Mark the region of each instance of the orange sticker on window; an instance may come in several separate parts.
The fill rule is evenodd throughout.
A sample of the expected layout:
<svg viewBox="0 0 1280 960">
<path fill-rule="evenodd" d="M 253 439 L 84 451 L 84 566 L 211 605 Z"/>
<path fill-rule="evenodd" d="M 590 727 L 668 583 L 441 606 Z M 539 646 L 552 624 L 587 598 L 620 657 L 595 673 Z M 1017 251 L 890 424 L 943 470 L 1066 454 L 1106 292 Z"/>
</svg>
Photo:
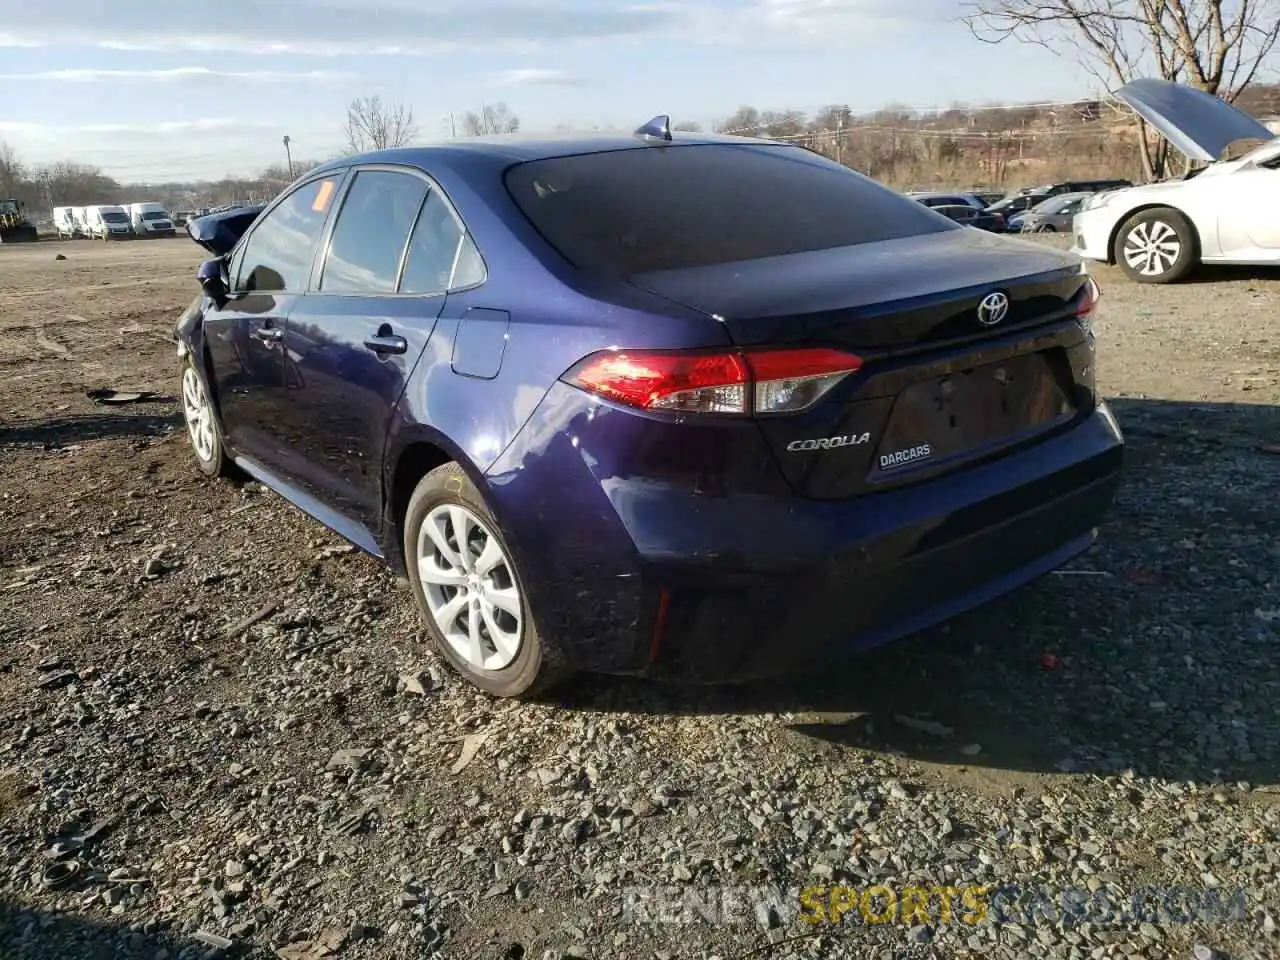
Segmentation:
<svg viewBox="0 0 1280 960">
<path fill-rule="evenodd" d="M 335 186 L 335 182 L 328 180 L 321 182 L 318 194 L 312 205 L 313 212 L 321 213 L 325 212 L 334 192 Z"/>
</svg>

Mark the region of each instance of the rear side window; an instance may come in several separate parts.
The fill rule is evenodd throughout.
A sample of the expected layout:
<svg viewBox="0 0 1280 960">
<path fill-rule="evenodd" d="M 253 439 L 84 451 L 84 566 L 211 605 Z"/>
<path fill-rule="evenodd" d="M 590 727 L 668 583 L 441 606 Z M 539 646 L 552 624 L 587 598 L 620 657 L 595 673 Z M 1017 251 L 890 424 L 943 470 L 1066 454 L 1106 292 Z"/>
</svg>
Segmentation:
<svg viewBox="0 0 1280 960">
<path fill-rule="evenodd" d="M 805 149 L 786 146 L 693 145 L 643 148 L 534 161 L 516 165 L 507 172 L 506 184 L 515 202 L 549 243 L 578 268 L 623 276 L 772 257 L 959 229 L 932 216 L 922 205 Z"/>
<path fill-rule="evenodd" d="M 277 292 L 302 292 L 307 286 L 318 241 L 340 178 L 324 177 L 302 185 L 269 212 L 255 227 L 243 248 L 236 289 L 244 291 Z"/>
<path fill-rule="evenodd" d="M 400 263 L 416 216 L 427 193 L 428 184 L 420 178 L 409 174 L 384 171 L 366 170 L 358 172 L 344 199 L 336 221 L 322 273 L 319 288 L 321 292 L 375 294 L 395 292 Z"/>
<path fill-rule="evenodd" d="M 417 294 L 438 294 L 448 290 L 464 231 L 448 204 L 437 191 L 433 191 L 427 199 L 414 231 L 399 292 Z"/>
</svg>

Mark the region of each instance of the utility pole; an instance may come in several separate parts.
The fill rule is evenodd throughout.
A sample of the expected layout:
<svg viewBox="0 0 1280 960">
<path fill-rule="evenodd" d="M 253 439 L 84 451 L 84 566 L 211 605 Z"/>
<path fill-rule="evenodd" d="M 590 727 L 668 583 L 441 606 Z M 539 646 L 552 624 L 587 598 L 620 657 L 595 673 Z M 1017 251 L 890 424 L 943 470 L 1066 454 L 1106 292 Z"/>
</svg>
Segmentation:
<svg viewBox="0 0 1280 960">
<path fill-rule="evenodd" d="M 451 138 L 455 139 L 457 138 L 455 118 L 454 113 L 451 111 L 448 116 L 449 122 L 450 124 Z"/>
<path fill-rule="evenodd" d="M 282 142 L 286 151 L 287 167 L 289 177 L 291 181 L 294 176 L 290 145 L 291 139 L 287 134 L 282 137 Z"/>
<path fill-rule="evenodd" d="M 835 146 L 836 156 L 836 162 L 842 164 L 844 118 L 842 113 L 837 122 L 837 134 Z"/>
</svg>

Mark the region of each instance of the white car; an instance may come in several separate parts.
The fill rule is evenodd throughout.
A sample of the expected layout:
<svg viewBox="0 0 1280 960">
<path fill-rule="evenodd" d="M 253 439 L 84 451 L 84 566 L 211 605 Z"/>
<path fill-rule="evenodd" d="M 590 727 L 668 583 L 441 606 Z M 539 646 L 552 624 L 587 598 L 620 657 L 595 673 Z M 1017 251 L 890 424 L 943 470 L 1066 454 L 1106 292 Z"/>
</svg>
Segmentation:
<svg viewBox="0 0 1280 960">
<path fill-rule="evenodd" d="M 1280 265 L 1280 139 L 1260 122 L 1220 98 L 1197 89 L 1158 79 L 1139 79 L 1114 93 L 1161 133 L 1172 147 L 1209 166 L 1183 179 L 1131 187 L 1097 195 L 1073 218 L 1074 252 L 1087 259 L 1118 264 L 1132 280 L 1143 283 L 1168 283 L 1184 278 L 1199 263 Z M 1266 141 L 1237 160 L 1217 161 L 1225 149 L 1236 142 L 1255 139 Z"/>
</svg>

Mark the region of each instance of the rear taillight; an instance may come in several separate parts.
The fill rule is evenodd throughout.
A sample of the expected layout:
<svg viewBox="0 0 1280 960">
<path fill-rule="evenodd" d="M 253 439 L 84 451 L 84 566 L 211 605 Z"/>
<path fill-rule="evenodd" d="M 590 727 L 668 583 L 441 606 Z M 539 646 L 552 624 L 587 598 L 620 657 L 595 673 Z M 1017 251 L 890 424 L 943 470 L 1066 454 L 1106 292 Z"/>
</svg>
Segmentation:
<svg viewBox="0 0 1280 960">
<path fill-rule="evenodd" d="M 718 414 L 772 414 L 794 412 L 810 407 L 842 380 L 862 367 L 862 360 L 855 355 L 827 348 L 692 352 L 611 350 L 587 356 L 564 376 L 566 382 L 616 402 L 640 408 L 676 412 Z"/>
<path fill-rule="evenodd" d="M 1093 313 L 1097 306 L 1100 298 L 1100 289 L 1095 280 L 1090 275 L 1080 295 L 1080 300 L 1076 307 L 1076 316 L 1080 318 L 1086 317 Z"/>
</svg>

